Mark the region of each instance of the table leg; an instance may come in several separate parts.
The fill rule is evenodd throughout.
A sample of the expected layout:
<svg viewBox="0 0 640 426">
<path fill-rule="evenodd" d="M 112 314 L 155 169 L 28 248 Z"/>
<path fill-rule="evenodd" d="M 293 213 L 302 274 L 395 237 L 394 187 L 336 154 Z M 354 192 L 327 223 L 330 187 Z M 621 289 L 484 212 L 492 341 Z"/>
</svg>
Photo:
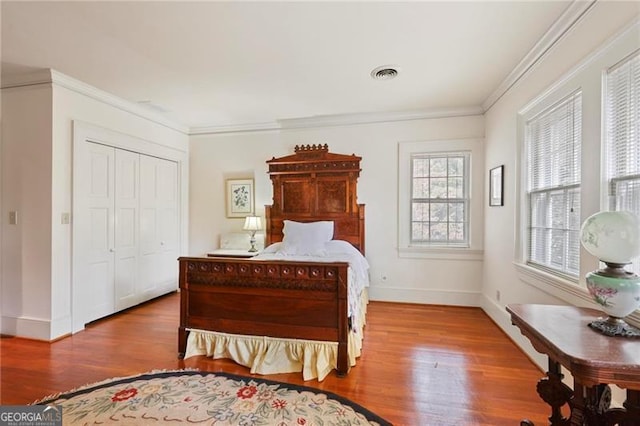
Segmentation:
<svg viewBox="0 0 640 426">
<path fill-rule="evenodd" d="M 611 399 L 610 386 L 603 384 L 590 388 L 587 392 L 587 405 L 585 409 L 585 425 L 592 426 L 640 426 L 640 391 L 634 390 L 627 390 L 627 396 L 626 400 L 623 404 L 624 408 L 610 408 L 609 406 Z"/>
<path fill-rule="evenodd" d="M 537 385 L 537 391 L 540 396 L 547 404 L 551 406 L 551 415 L 549 419 L 551 426 L 566 426 L 570 424 L 569 419 L 563 416 L 561 411 L 561 407 L 573 400 L 573 390 L 562 382 L 563 375 L 561 372 L 561 365 L 549 358 L 549 368 L 546 377 L 540 380 Z"/>
<path fill-rule="evenodd" d="M 570 426 L 583 426 L 585 422 L 585 408 L 588 403 L 589 399 L 589 395 L 585 401 L 585 388 L 581 384 L 574 382 L 573 397 L 570 402 L 571 413 L 570 418 Z"/>
</svg>

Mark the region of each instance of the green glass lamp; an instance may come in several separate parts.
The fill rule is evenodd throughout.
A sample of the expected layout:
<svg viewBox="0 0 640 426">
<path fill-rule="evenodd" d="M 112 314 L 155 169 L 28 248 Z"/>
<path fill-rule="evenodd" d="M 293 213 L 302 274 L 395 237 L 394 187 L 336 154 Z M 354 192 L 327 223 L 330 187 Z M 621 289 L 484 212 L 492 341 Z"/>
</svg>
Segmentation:
<svg viewBox="0 0 640 426">
<path fill-rule="evenodd" d="M 595 214 L 587 218 L 582 226 L 580 236 L 582 244 L 587 251 L 606 264 L 604 268 L 586 274 L 586 280 L 588 291 L 594 300 L 609 317 L 596 320 L 589 324 L 590 327 L 606 335 L 636 338 L 640 337 L 640 330 L 624 321 L 624 317 L 628 316 L 640 307 L 640 277 L 634 273 L 626 270 L 625 266 L 640 255 L 640 218 L 631 212 L 623 211 L 603 211 Z"/>
</svg>

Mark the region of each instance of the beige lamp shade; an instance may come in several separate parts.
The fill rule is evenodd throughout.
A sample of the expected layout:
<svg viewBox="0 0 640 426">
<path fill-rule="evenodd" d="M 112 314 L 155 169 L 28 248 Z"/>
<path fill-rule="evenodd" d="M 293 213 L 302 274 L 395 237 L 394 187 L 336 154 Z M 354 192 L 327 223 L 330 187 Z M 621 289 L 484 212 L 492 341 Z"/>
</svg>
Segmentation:
<svg viewBox="0 0 640 426">
<path fill-rule="evenodd" d="M 261 218 L 257 216 L 248 216 L 245 218 L 245 222 L 243 228 L 244 230 L 253 231 L 261 230 L 262 229 Z"/>
</svg>

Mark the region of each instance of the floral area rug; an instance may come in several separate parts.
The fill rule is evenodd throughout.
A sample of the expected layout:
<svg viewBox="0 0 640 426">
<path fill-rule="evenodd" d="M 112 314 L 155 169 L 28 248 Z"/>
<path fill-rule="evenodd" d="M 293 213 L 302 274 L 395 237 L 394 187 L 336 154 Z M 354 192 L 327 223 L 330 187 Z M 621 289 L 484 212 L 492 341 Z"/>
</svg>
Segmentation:
<svg viewBox="0 0 640 426">
<path fill-rule="evenodd" d="M 63 425 L 148 425 L 159 424 L 239 425 L 244 426 L 273 425 L 281 426 L 290 425 L 303 426 L 318 425 L 389 425 L 391 424 L 363 407 L 337 395 L 311 388 L 267 380 L 224 373 L 210 373 L 198 371 L 181 370 L 168 372 L 152 372 L 130 377 L 113 379 L 83 387 L 76 390 L 39 400 L 34 404 L 62 406 Z"/>
</svg>

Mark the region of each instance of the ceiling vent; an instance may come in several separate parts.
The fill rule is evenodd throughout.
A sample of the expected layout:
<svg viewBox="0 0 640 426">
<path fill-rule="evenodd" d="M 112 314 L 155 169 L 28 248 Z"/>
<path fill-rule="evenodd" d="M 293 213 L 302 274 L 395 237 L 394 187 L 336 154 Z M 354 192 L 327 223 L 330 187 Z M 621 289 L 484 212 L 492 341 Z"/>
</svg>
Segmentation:
<svg viewBox="0 0 640 426">
<path fill-rule="evenodd" d="M 375 80 L 389 80 L 395 78 L 399 73 L 399 68 L 394 66 L 388 65 L 385 65 L 374 68 L 371 72 L 371 77 Z"/>
</svg>

